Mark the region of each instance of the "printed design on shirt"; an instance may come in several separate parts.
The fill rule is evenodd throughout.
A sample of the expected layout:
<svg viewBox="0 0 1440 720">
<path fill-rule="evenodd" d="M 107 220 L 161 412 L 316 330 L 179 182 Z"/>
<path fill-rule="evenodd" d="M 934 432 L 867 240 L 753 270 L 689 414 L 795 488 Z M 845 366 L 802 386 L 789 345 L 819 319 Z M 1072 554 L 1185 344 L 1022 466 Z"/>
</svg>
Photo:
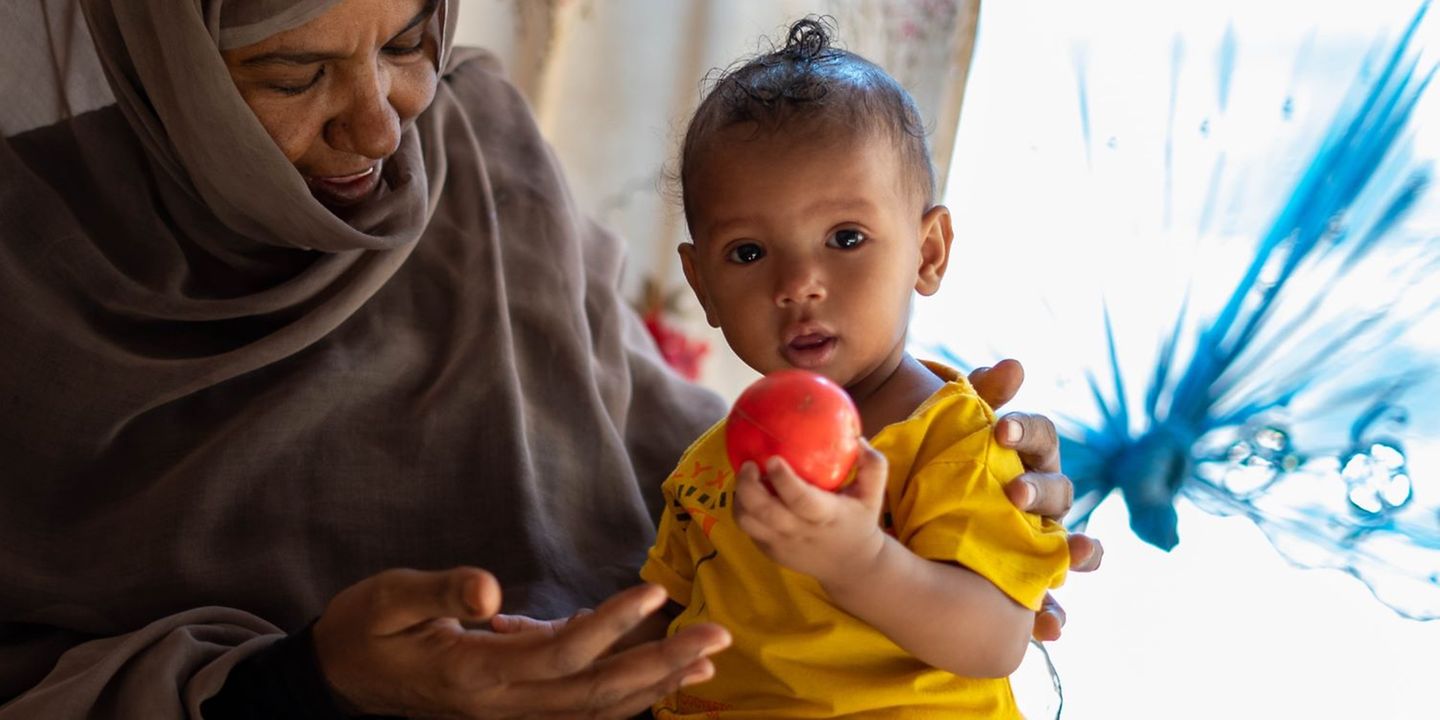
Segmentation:
<svg viewBox="0 0 1440 720">
<path fill-rule="evenodd" d="M 728 468 L 705 464 L 697 460 L 693 462 L 689 470 L 679 469 L 669 478 L 674 484 L 674 491 L 671 503 L 671 510 L 676 520 L 683 525 L 698 519 L 702 533 L 708 538 L 718 519 L 718 514 L 733 503 L 732 490 L 726 488 L 731 475 Z"/>
<path fill-rule="evenodd" d="M 667 704 L 654 708 L 654 716 L 658 719 L 683 715 L 703 714 L 707 718 L 719 718 L 722 711 L 733 709 L 731 705 L 693 696 L 683 693 L 678 693 L 667 700 Z M 674 706 L 669 705 L 672 701 Z"/>
</svg>

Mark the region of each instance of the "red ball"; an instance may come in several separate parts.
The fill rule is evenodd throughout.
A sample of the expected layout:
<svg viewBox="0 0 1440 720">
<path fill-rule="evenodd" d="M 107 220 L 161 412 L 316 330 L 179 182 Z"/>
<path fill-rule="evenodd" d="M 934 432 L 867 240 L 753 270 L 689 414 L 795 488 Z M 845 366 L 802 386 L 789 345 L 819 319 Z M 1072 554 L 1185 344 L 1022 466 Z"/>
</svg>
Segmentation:
<svg viewBox="0 0 1440 720">
<path fill-rule="evenodd" d="M 729 460 L 736 472 L 745 461 L 754 461 L 763 470 L 766 459 L 778 455 L 804 480 L 824 490 L 835 490 L 845 481 L 858 455 L 861 426 L 859 414 L 849 394 L 839 385 L 819 374 L 797 369 L 775 371 L 755 382 L 742 393 L 728 415 L 726 426 L 726 441 Z"/>
</svg>

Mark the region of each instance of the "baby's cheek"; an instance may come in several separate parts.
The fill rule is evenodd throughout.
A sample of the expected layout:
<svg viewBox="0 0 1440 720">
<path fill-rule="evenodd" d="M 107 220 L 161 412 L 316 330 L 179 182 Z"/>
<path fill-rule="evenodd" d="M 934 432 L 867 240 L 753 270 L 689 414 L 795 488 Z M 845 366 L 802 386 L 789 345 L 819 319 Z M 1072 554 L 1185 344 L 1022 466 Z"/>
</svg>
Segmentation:
<svg viewBox="0 0 1440 720">
<path fill-rule="evenodd" d="M 870 295 L 870 301 L 865 302 L 863 293 L 856 293 L 849 301 L 848 315 L 853 320 L 860 339 L 871 349 L 890 345 L 896 330 L 903 330 L 906 319 L 902 310 L 894 304 L 883 300 L 881 295 Z"/>
<path fill-rule="evenodd" d="M 733 316 L 726 320 L 722 320 L 722 329 L 727 343 L 741 360 L 763 374 L 772 369 L 773 361 L 770 356 L 774 353 L 767 346 L 757 328 L 747 324 L 745 316 Z M 751 317 L 749 323 L 754 323 L 755 319 Z"/>
</svg>

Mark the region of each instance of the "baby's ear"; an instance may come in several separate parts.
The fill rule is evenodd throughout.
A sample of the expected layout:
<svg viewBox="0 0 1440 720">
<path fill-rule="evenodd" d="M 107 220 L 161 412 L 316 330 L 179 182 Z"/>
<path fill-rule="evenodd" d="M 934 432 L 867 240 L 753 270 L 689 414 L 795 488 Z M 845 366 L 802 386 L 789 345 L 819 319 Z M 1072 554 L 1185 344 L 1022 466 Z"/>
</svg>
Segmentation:
<svg viewBox="0 0 1440 720">
<path fill-rule="evenodd" d="M 938 290 L 947 267 L 953 238 L 953 232 L 949 210 L 944 205 L 936 205 L 928 210 L 922 217 L 920 225 L 920 262 L 915 289 L 923 296 L 933 295 Z"/>
<path fill-rule="evenodd" d="M 712 327 L 716 328 L 720 327 L 717 315 L 714 310 L 704 286 L 704 283 L 697 266 L 698 261 L 696 246 L 692 243 L 682 243 L 676 248 L 681 259 L 683 271 L 689 285 L 705 312 L 707 323 Z"/>
</svg>

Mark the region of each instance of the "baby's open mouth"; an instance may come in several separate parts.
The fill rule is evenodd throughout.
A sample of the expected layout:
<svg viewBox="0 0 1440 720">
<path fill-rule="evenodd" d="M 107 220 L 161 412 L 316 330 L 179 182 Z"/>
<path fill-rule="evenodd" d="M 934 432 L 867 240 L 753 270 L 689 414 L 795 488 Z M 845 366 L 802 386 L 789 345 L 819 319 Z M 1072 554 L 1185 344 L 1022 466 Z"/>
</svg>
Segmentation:
<svg viewBox="0 0 1440 720">
<path fill-rule="evenodd" d="M 821 333 L 808 333 L 794 338 L 784 346 L 783 353 L 788 363 L 796 367 L 805 368 L 816 368 L 828 362 L 833 354 L 838 341 L 836 337 Z"/>
</svg>

